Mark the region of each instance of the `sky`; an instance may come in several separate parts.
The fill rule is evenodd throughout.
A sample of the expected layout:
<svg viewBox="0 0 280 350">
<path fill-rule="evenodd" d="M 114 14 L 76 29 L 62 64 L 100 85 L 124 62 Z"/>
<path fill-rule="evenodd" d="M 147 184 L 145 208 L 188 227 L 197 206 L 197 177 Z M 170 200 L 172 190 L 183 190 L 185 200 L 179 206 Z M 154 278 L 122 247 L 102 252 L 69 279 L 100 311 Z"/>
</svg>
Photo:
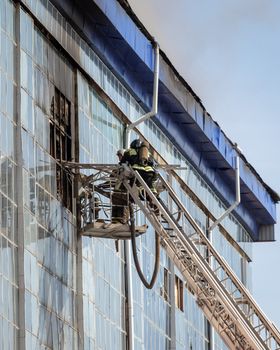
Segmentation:
<svg viewBox="0 0 280 350">
<path fill-rule="evenodd" d="M 280 138 L 280 0 L 213 0 L 209 1 L 201 0 L 128 0 L 132 8 L 140 20 L 159 43 L 160 47 L 167 55 L 175 67 L 201 99 L 208 112 L 233 142 L 237 142 L 247 159 L 254 167 L 265 182 L 280 194 L 280 164 L 279 160 Z M 279 272 L 280 262 L 280 223 L 275 228 L 277 241 L 272 243 L 255 243 L 253 249 L 253 261 L 251 265 L 253 276 L 253 296 L 266 315 L 280 328 L 280 276 Z M 279 205 L 277 205 L 277 216 L 280 221 Z"/>
</svg>

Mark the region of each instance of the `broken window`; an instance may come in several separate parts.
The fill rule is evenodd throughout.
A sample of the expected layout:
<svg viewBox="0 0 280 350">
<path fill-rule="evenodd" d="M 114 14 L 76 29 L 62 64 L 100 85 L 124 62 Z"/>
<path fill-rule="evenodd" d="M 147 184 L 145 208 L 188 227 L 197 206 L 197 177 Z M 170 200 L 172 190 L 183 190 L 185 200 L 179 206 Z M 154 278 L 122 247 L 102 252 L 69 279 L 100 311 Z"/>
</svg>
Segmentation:
<svg viewBox="0 0 280 350">
<path fill-rule="evenodd" d="M 184 291 L 183 282 L 176 274 L 175 276 L 175 303 L 176 307 L 180 309 L 182 311 L 184 311 L 184 305 L 183 301 L 184 297 Z"/>
<path fill-rule="evenodd" d="M 67 208 L 72 212 L 72 195 L 73 187 L 71 174 L 62 167 L 61 161 L 72 161 L 72 145 L 71 122 L 71 104 L 63 94 L 55 87 L 55 94 L 52 99 L 50 125 L 50 155 L 56 159 L 56 179 L 57 197 L 63 204 Z"/>
</svg>

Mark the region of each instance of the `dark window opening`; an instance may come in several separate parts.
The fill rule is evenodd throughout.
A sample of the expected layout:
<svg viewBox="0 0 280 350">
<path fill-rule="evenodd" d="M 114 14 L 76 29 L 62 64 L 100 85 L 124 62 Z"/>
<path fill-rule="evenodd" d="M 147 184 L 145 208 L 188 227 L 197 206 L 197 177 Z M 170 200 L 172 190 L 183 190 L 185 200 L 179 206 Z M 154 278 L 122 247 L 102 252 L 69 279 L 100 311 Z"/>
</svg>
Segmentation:
<svg viewBox="0 0 280 350">
<path fill-rule="evenodd" d="M 207 320 L 205 316 L 204 317 L 205 326 L 204 324 L 205 336 L 205 350 L 210 350 L 212 349 L 211 342 L 211 332 L 214 330 L 211 330 L 211 325 L 209 321 Z"/>
<path fill-rule="evenodd" d="M 180 309 L 182 311 L 184 311 L 184 291 L 183 282 L 179 277 L 175 275 L 175 303 L 176 307 Z"/>
<path fill-rule="evenodd" d="M 169 284 L 170 280 L 169 275 L 170 275 L 169 271 L 165 268 L 164 269 L 163 282 L 163 286 L 161 288 L 161 295 L 167 303 L 168 301 L 169 303 Z"/>
<path fill-rule="evenodd" d="M 57 162 L 56 165 L 56 175 L 57 197 L 63 204 L 67 208 L 72 212 L 72 200 L 73 186 L 71 174 L 62 167 L 61 161 L 72 161 L 72 145 L 71 122 L 71 104 L 61 92 L 55 87 L 55 94 L 52 100 L 50 123 L 50 155 L 55 158 Z"/>
</svg>

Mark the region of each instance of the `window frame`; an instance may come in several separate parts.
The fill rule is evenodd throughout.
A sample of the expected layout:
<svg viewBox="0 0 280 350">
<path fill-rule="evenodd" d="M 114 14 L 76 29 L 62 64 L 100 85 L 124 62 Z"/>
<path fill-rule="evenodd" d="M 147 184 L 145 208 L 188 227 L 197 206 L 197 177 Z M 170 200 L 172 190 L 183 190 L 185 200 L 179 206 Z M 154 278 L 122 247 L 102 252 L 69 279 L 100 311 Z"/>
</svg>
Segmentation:
<svg viewBox="0 0 280 350">
<path fill-rule="evenodd" d="M 71 110 L 71 103 L 59 89 L 55 85 L 54 90 L 54 95 L 52 99 L 49 122 L 50 124 L 50 155 L 56 160 L 56 187 L 57 199 L 61 201 L 65 207 L 72 212 L 73 210 L 73 175 L 62 166 L 62 161 L 72 161 L 73 148 L 73 144 Z"/>
</svg>

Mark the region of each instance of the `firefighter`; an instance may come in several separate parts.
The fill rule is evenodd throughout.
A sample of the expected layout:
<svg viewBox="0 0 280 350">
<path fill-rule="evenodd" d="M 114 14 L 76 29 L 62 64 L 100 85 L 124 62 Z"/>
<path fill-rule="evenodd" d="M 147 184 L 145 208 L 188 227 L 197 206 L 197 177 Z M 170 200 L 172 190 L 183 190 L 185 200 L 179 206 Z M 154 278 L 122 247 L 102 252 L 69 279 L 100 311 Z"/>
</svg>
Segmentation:
<svg viewBox="0 0 280 350">
<path fill-rule="evenodd" d="M 134 168 L 137 166 L 138 160 L 138 151 L 141 145 L 141 141 L 139 139 L 135 139 L 135 140 L 131 142 L 130 147 L 129 149 L 125 150 L 124 154 L 122 158 L 121 163 L 126 163 L 130 165 Z"/>
<path fill-rule="evenodd" d="M 132 167 L 132 169 L 137 170 L 140 175 L 154 194 L 157 195 L 157 191 L 155 185 L 157 178 L 157 174 L 154 168 L 154 162 L 150 154 L 149 149 L 149 144 L 145 141 L 141 142 L 139 139 L 135 139 L 135 140 L 131 142 L 129 149 L 125 151 L 120 163 L 126 163 Z"/>
</svg>

